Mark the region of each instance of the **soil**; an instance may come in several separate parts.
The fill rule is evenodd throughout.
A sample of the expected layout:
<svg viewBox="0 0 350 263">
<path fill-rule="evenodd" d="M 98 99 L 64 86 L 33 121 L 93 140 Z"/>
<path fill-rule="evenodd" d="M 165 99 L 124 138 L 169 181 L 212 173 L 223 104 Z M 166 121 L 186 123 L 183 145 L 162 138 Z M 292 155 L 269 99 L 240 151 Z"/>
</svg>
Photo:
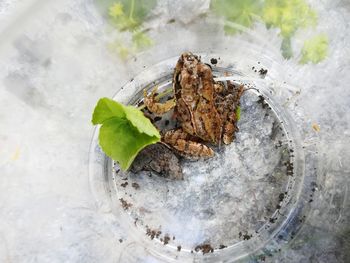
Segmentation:
<svg viewBox="0 0 350 263">
<path fill-rule="evenodd" d="M 128 184 L 128 182 L 125 182 L 120 185 L 120 186 L 125 188 Z"/>
<path fill-rule="evenodd" d="M 243 240 L 248 240 L 253 237 L 251 236 L 253 235 L 246 234 L 243 235 Z"/>
<path fill-rule="evenodd" d="M 130 203 L 129 203 L 122 198 L 120 199 L 119 199 L 121 203 L 124 210 L 128 210 L 131 206 L 132 208 L 132 204 Z"/>
<path fill-rule="evenodd" d="M 267 108 L 268 106 L 268 105 L 265 100 L 264 96 L 260 95 L 258 96 L 259 98 L 260 99 L 256 102 L 259 103 L 262 105 L 263 109 Z"/>
<path fill-rule="evenodd" d="M 287 169 L 287 175 L 289 176 L 293 176 L 293 172 L 294 168 L 293 163 L 289 161 L 288 161 L 284 163 Z"/>
<path fill-rule="evenodd" d="M 284 199 L 285 195 L 284 193 L 280 193 L 279 196 L 279 200 L 281 203 Z"/>
<path fill-rule="evenodd" d="M 134 182 L 133 184 L 132 182 L 132 187 L 136 190 L 140 189 L 140 188 L 139 184 Z"/>
<path fill-rule="evenodd" d="M 166 233 L 163 239 L 164 246 L 165 245 L 167 245 L 169 243 L 170 239 L 169 235 L 167 234 Z"/>
<path fill-rule="evenodd" d="M 269 70 L 265 69 L 261 68 L 259 71 L 260 76 L 265 77 L 268 71 Z"/>
<path fill-rule="evenodd" d="M 150 229 L 147 225 L 146 227 L 146 235 L 150 237 L 152 240 L 156 237 L 157 238 L 160 236 L 161 232 L 160 230 L 154 230 Z"/>
<path fill-rule="evenodd" d="M 194 250 L 197 252 L 200 251 L 202 251 L 203 255 L 209 253 L 209 252 L 213 253 L 214 251 L 213 247 L 208 243 L 204 243 L 206 244 L 203 244 L 196 246 Z"/>
</svg>

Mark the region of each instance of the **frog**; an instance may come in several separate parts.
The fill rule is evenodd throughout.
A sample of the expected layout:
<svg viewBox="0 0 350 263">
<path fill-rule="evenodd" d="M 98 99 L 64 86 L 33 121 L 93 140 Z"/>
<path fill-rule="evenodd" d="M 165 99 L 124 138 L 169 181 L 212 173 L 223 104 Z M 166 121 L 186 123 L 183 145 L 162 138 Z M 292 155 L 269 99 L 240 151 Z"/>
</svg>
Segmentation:
<svg viewBox="0 0 350 263">
<path fill-rule="evenodd" d="M 156 97 L 156 87 L 149 96 L 144 90 L 144 103 L 148 110 L 156 115 L 160 116 L 174 108 L 174 115 L 180 127 L 162 133 L 162 142 L 168 145 L 177 151 L 180 155 L 190 159 L 205 158 L 214 157 L 214 150 L 206 144 L 210 144 L 219 146 L 223 143 L 227 145 L 231 143 L 234 139 L 235 132 L 238 131 L 237 122 L 236 110 L 239 105 L 240 98 L 245 90 L 243 85 L 238 86 L 231 83 L 215 82 L 214 80 L 211 66 L 202 62 L 200 57 L 190 52 L 184 52 L 179 58 L 175 67 L 173 75 L 172 84 L 174 99 L 161 103 Z"/>
</svg>

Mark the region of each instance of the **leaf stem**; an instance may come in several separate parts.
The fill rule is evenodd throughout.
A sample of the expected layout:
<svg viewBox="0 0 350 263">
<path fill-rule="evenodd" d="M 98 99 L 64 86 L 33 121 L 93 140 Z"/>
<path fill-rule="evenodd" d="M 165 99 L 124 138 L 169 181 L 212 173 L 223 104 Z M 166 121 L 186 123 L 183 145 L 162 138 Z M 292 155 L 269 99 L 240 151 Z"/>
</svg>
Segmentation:
<svg viewBox="0 0 350 263">
<path fill-rule="evenodd" d="M 134 10 L 135 0 L 131 0 L 131 6 L 129 15 L 129 19 L 133 21 L 133 18 L 132 18 Z"/>
</svg>

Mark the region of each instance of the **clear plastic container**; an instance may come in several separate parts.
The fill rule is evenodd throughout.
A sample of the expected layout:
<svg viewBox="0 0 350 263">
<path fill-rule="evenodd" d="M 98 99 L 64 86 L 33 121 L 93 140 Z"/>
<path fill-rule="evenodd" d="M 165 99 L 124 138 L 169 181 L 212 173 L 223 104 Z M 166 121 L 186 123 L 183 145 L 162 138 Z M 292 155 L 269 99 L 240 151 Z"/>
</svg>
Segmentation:
<svg viewBox="0 0 350 263">
<path fill-rule="evenodd" d="M 345 262 L 348 257 L 349 185 L 349 92 L 346 88 L 349 81 L 349 41 L 348 5 L 343 1 L 309 2 L 319 17 L 315 27 L 299 28 L 288 43 L 283 40 L 277 27 L 268 28 L 258 16 L 248 28 L 215 15 L 209 2 L 175 1 L 155 1 L 140 29 L 151 41 L 131 31 L 118 31 L 107 19 L 105 10 L 94 1 L 75 1 L 15 1 L 0 13 L 1 24 L 0 57 L 0 145 L 0 207 L 0 261 L 33 262 L 229 262 L 237 261 L 250 262 L 272 261 L 279 262 Z M 183 51 L 190 51 L 201 56 L 207 64 L 214 57 L 219 62 L 212 66 L 217 79 L 229 79 L 257 89 L 248 90 L 242 98 L 242 113 L 235 141 L 230 145 L 215 149 L 215 157 L 204 162 L 183 161 L 184 181 L 174 181 L 146 173 L 137 174 L 117 172 L 119 167 L 105 156 L 98 145 L 98 132 L 90 122 L 93 109 L 99 97 L 112 97 L 121 102 L 133 104 L 142 96 L 142 90 L 159 85 L 161 89 L 171 86 L 171 76 L 178 57 Z M 323 61 L 301 64 L 303 44 L 315 34 L 327 34 L 329 51 Z M 289 44 L 295 54 L 289 59 L 280 51 L 283 44 Z M 121 198 L 133 205 L 127 210 L 122 209 Z M 153 230 L 162 232 L 152 239 L 146 232 Z M 267 74 L 259 74 L 260 69 L 268 69 Z M 141 47 L 137 49 L 134 38 Z M 167 235 L 170 239 L 164 244 Z"/>
</svg>

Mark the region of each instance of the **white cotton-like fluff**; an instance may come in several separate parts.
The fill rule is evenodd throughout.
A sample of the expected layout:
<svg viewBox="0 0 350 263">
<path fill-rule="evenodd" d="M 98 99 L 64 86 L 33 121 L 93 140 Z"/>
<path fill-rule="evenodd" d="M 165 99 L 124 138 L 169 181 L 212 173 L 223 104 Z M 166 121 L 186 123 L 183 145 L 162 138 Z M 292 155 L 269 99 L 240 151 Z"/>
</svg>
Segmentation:
<svg viewBox="0 0 350 263">
<path fill-rule="evenodd" d="M 0 20 L 9 23 L 1 23 L 0 42 L 0 262 L 158 262 L 143 244 L 135 241 L 129 232 L 143 231 L 145 227 L 135 228 L 127 227 L 119 222 L 109 207 L 95 200 L 90 187 L 88 171 L 90 144 L 93 132 L 90 116 L 99 97 L 112 97 L 122 86 L 139 73 L 166 59 L 179 56 L 184 50 L 203 54 L 203 60 L 209 62 L 212 53 L 220 54 L 219 66 L 224 62 L 231 63 L 231 67 L 246 73 L 241 79 L 263 81 L 250 67 L 269 69 L 263 82 L 268 84 L 273 96 L 293 118 L 306 154 L 316 156 L 320 180 L 315 188 L 314 207 L 302 232 L 298 237 L 300 246 L 286 248 L 279 254 L 274 255 L 276 262 L 308 262 L 318 259 L 325 262 L 336 262 L 338 255 L 344 253 L 341 246 L 350 240 L 344 233 L 349 217 L 349 197 L 350 91 L 348 87 L 350 82 L 350 8 L 347 1 L 310 1 L 318 13 L 318 25 L 315 30 L 298 31 L 291 42 L 295 57 L 284 61 L 280 51 L 281 40 L 276 29 L 268 29 L 258 22 L 249 32 L 225 37 L 222 24 L 212 23 L 212 17 L 202 17 L 209 7 L 209 1 L 159 1 L 154 11 L 155 16 L 146 23 L 151 30 L 146 33 L 154 40 L 154 46 L 136 55 L 131 53 L 126 61 L 121 60 L 111 46 L 116 40 L 130 44 L 131 35 L 127 32 L 119 33 L 112 29 L 98 12 L 92 1 L 33 1 L 33 6 L 24 9 L 23 1 L 0 1 Z M 221 154 L 208 161 L 184 162 L 184 182 L 171 182 L 155 176 L 129 179 L 140 183 L 141 188 L 132 192 L 135 203 L 130 215 L 122 211 L 132 224 L 137 215 L 146 224 L 158 229 L 160 221 L 162 232 L 176 237 L 166 248 L 179 245 L 189 249 L 199 242 L 209 241 L 215 246 L 232 244 L 239 241 L 238 232 L 247 231 L 250 235 L 269 219 L 278 202 L 278 195 L 283 191 L 288 179 L 279 164 L 284 148 L 275 148 L 282 135 L 271 138 L 274 118 L 256 103 L 257 97 L 248 91 L 242 100 L 242 114 L 235 142 L 217 151 Z M 329 38 L 329 53 L 327 59 L 317 64 L 298 64 L 300 50 L 305 40 L 317 33 L 326 33 Z M 176 23 L 164 23 L 175 16 L 180 16 Z M 312 128 L 315 123 L 321 128 L 319 132 Z M 143 211 L 136 205 L 144 203 Z M 307 167 L 307 172 L 313 171 L 314 167 Z"/>
</svg>

